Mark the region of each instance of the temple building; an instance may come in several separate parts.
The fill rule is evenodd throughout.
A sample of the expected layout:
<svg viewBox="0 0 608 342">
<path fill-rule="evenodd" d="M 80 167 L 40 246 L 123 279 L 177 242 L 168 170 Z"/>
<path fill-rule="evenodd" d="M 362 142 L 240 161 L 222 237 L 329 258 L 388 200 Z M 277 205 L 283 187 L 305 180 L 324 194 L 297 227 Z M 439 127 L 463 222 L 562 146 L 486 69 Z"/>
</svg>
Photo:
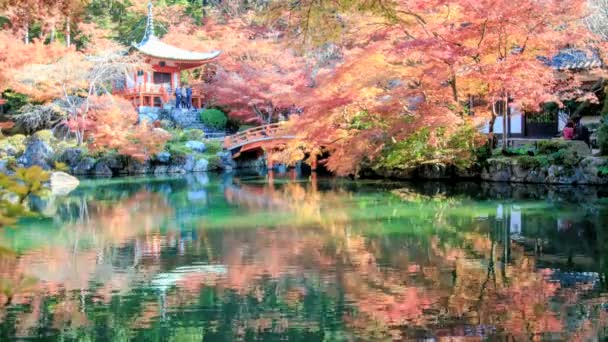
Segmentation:
<svg viewBox="0 0 608 342">
<path fill-rule="evenodd" d="M 215 59 L 220 55 L 221 51 L 215 51 L 206 53 L 190 51 L 172 46 L 159 40 L 154 31 L 153 7 L 151 1 L 148 5 L 148 15 L 146 28 L 144 36 L 140 43 L 133 44 L 133 48 L 144 57 L 144 62 L 151 66 L 146 71 L 141 70 L 131 75 L 127 75 L 123 83 L 115 85 L 114 93 L 130 100 L 136 108 L 149 107 L 162 107 L 172 99 L 176 88 L 180 87 L 180 77 L 181 71 L 199 67 Z M 202 106 L 203 97 L 201 93 L 193 91 L 192 96 L 192 103 L 196 109 Z"/>
</svg>

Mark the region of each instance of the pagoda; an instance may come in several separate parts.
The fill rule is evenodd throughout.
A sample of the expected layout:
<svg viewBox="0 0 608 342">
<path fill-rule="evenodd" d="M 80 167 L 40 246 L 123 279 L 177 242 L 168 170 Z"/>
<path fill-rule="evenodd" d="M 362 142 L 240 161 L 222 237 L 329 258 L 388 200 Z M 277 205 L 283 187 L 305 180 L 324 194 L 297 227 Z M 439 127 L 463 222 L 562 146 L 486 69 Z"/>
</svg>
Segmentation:
<svg viewBox="0 0 608 342">
<path fill-rule="evenodd" d="M 180 88 L 180 75 L 181 71 L 199 67 L 215 59 L 220 55 L 221 51 L 216 51 L 205 53 L 189 51 L 161 42 L 155 34 L 154 28 L 153 7 L 151 1 L 148 5 L 148 14 L 145 33 L 140 43 L 132 45 L 144 58 L 144 62 L 149 65 L 148 71 L 140 70 L 132 75 L 127 75 L 123 83 L 114 89 L 114 93 L 130 100 L 136 108 L 149 107 L 161 107 L 172 98 L 176 88 Z M 202 104 L 202 94 L 193 90 L 192 103 L 196 108 L 200 108 Z"/>
</svg>

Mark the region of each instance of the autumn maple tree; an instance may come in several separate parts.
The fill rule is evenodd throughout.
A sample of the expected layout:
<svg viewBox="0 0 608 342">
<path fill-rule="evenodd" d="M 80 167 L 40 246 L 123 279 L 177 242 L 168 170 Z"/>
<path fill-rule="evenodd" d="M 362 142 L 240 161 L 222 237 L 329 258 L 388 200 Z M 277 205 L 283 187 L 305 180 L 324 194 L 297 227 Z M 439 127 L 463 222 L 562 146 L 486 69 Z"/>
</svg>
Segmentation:
<svg viewBox="0 0 608 342">
<path fill-rule="evenodd" d="M 215 105 L 228 109 L 231 117 L 246 122 L 269 123 L 277 120 L 280 114 L 288 114 L 299 101 L 303 93 L 307 92 L 310 81 L 307 77 L 307 63 L 305 58 L 295 50 L 287 46 L 280 30 L 250 23 L 246 18 L 235 18 L 222 23 L 209 19 L 202 28 L 190 25 L 177 25 L 172 27 L 162 39 L 174 45 L 201 51 L 222 50 L 222 54 L 218 61 L 207 65 L 204 69 L 189 73 L 191 86 L 205 94 L 207 105 Z"/>
<path fill-rule="evenodd" d="M 514 105 L 536 111 L 541 103 L 559 100 L 554 96 L 557 84 L 554 70 L 538 57 L 552 57 L 561 48 L 576 41 L 583 43 L 590 37 L 581 20 L 585 12 L 585 1 L 540 0 L 536 1 L 483 1 L 449 0 L 423 1 L 412 0 L 400 2 L 353 2 L 340 1 L 329 4 L 306 1 L 290 7 L 278 7 L 277 11 L 298 28 L 294 39 L 301 39 L 311 47 L 328 30 L 339 26 L 341 35 L 334 40 L 343 49 L 343 62 L 331 72 L 319 76 L 312 96 L 300 98 L 306 114 L 296 124 L 304 142 L 314 142 L 331 153 L 326 166 L 341 174 L 357 172 L 363 162 L 374 162 L 389 146 L 426 127 L 431 129 L 428 143 L 434 145 L 436 127 L 443 127 L 449 135 L 463 125 L 474 125 L 500 114 L 497 106 Z M 330 16 L 325 13 L 330 9 L 343 16 Z"/>
</svg>

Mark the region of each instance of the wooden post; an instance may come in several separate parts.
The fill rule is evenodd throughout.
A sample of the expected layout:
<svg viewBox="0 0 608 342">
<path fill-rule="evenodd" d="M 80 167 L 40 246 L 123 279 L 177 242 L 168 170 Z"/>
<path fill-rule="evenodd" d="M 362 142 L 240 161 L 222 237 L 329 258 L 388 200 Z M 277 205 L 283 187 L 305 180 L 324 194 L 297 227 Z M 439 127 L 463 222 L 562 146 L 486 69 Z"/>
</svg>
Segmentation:
<svg viewBox="0 0 608 342">
<path fill-rule="evenodd" d="M 311 187 L 311 188 L 313 192 L 317 192 L 318 188 L 317 183 L 317 176 L 316 172 L 312 172 L 310 177 Z"/>
<path fill-rule="evenodd" d="M 316 171 L 317 167 L 317 157 L 316 155 L 311 157 L 311 164 L 310 162 L 311 169 L 312 171 Z"/>
<path fill-rule="evenodd" d="M 142 107 L 143 105 L 144 99 L 143 94 L 143 92 L 140 85 L 139 98 L 139 107 Z"/>
</svg>

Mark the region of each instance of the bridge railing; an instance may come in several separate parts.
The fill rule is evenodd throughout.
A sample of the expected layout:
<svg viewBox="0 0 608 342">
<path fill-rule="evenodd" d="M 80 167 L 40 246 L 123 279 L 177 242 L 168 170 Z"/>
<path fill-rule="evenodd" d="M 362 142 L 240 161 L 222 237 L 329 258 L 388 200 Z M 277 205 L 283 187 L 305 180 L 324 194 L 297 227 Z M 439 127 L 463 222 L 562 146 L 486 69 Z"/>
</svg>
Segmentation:
<svg viewBox="0 0 608 342">
<path fill-rule="evenodd" d="M 238 146 L 241 146 L 249 142 L 275 137 L 278 132 L 283 125 L 282 123 L 276 123 L 267 125 L 251 128 L 230 136 L 225 136 L 223 147 L 226 149 L 231 149 Z"/>
</svg>

